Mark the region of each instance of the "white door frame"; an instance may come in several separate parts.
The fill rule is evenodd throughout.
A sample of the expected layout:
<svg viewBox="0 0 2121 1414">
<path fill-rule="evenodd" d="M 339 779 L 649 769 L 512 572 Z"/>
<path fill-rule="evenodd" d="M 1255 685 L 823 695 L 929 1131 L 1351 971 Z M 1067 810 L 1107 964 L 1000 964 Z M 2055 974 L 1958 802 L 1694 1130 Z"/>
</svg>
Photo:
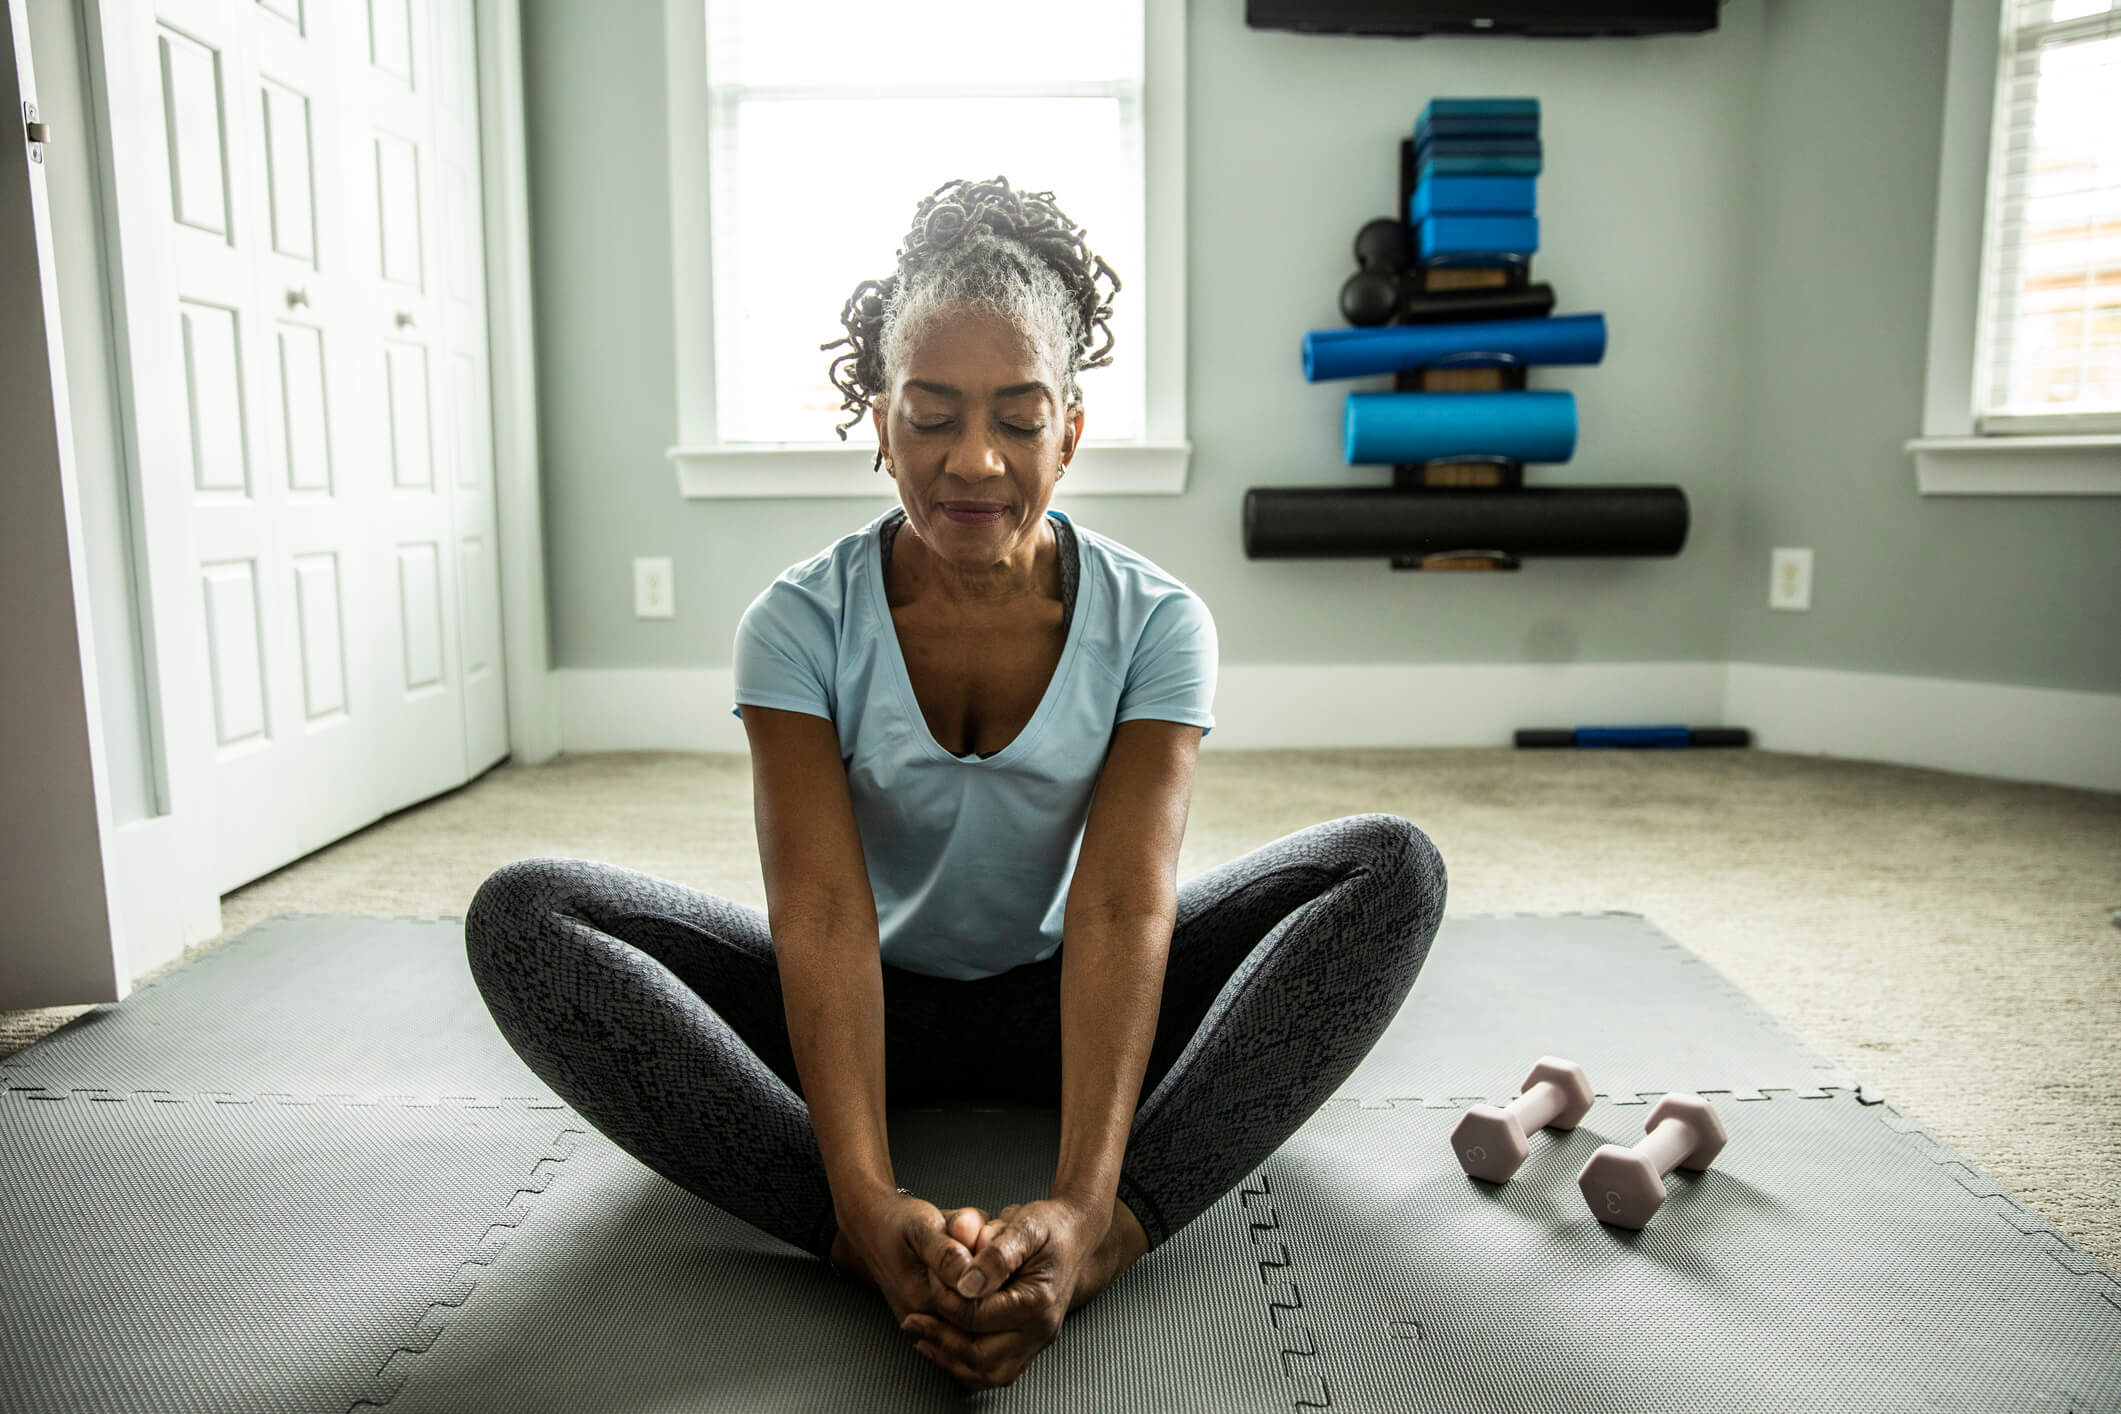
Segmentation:
<svg viewBox="0 0 2121 1414">
<path fill-rule="evenodd" d="M 520 0 L 475 0 L 485 235 L 488 326 L 497 529 L 511 761 L 520 765 L 540 765 L 561 750 L 559 714 L 550 661 L 537 412 Z"/>
<path fill-rule="evenodd" d="M 131 989 L 113 927 L 117 914 L 108 826 L 111 816 L 89 598 L 86 555 L 59 320 L 59 297 L 42 148 L 30 142 L 25 123 L 35 99 L 26 0 L 0 2 L 0 281 L 37 299 L 0 301 L 0 427 L 6 427 L 7 509 L 0 522 L 0 771 L 0 895 L 7 899 L 7 921 L 0 933 L 0 1007 L 12 1009 L 118 998 Z"/>
<path fill-rule="evenodd" d="M 111 829 L 88 624 L 89 601 L 76 544 L 74 591 L 66 601 L 80 622 L 94 765 L 84 773 L 53 752 L 42 756 L 76 794 L 93 785 L 109 903 L 101 924 L 87 931 L 35 926 L 18 905 L 21 936 L 9 939 L 8 976 L 51 978 L 31 994 L 0 991 L 0 1008 L 119 1000 L 132 982 L 222 931 L 221 906 L 202 861 L 211 819 L 205 653 L 191 615 L 156 618 L 152 605 L 189 602 L 182 555 L 153 557 L 141 567 L 143 633 L 149 640 L 146 711 L 158 756 L 164 814 Z M 558 715 L 550 672 L 539 478 L 519 0 L 475 0 L 494 432 L 493 439 L 511 759 L 537 765 L 559 750 Z M 159 81 L 111 83 L 101 35 L 100 5 L 90 4 L 82 31 L 90 74 L 64 78 L 89 83 L 89 107 L 122 120 L 156 123 Z M 17 376 L 0 388 L 0 423 L 25 429 L 40 395 L 49 422 L 53 397 L 65 421 L 55 294 L 50 306 L 53 384 L 33 395 L 33 382 Z M 106 261 L 118 338 L 125 337 L 121 235 L 110 221 L 106 231 Z M 182 524 L 181 507 L 158 504 L 182 490 L 167 478 L 138 477 L 137 493 L 162 524 Z M 100 122 L 96 165 L 105 213 L 115 211 L 116 172 L 106 123 Z M 152 391 L 131 387 L 127 358 L 119 356 L 115 373 L 125 400 L 182 397 L 175 379 Z M 27 811 L 17 819 L 56 838 L 64 821 L 57 806 Z M 137 427 L 127 425 L 123 441 L 128 465 L 142 466 Z M 10 258 L 0 276 L 12 282 L 36 278 Z M 15 19 L 16 46 L 27 55 L 26 17 Z M 33 854 L 16 852 L 10 861 L 29 869 Z M 10 455 L 30 457 L 25 438 Z M 23 0 L 3 0 L 15 16 Z M 127 116 L 127 104 L 151 106 Z M 70 481 L 68 511 L 77 517 Z"/>
</svg>

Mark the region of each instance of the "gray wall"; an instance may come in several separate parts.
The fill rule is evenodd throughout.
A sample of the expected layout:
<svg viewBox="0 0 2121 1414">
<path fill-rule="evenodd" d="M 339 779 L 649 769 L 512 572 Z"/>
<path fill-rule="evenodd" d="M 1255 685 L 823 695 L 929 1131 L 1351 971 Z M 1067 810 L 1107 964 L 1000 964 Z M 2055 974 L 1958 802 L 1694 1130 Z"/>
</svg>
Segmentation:
<svg viewBox="0 0 2121 1414">
<path fill-rule="evenodd" d="M 1754 353 L 1746 464 L 1736 515 L 1738 572 L 1731 610 L 1731 657 L 1741 660 L 2104 691 L 2121 691 L 2121 497 L 1921 497 L 1903 440 L 1920 432 L 1949 3 L 1944 0 L 1769 0 L 1764 25 L 1755 211 L 1757 254 L 1746 320 Z M 1766 609 L 1770 546 L 1814 548 L 1814 610 L 1795 614 Z"/>
<path fill-rule="evenodd" d="M 1184 497 L 1057 497 L 1076 519 L 1145 553 L 1197 589 L 1217 613 L 1225 662 L 1759 660 L 2088 686 L 2121 686 L 2121 669 L 2089 606 L 2118 602 L 2110 546 L 2119 502 L 1921 501 L 1898 442 L 1918 429 L 1946 5 L 1942 0 L 1731 0 L 1715 34 L 1604 42 L 1326 39 L 1246 30 L 1239 0 L 1193 0 L 1189 22 L 1189 424 L 1196 452 Z M 1612 337 L 1602 366 L 1536 372 L 1533 385 L 1576 391 L 1582 431 L 1574 462 L 1533 472 L 1543 482 L 1677 482 L 1693 502 L 1693 535 L 1678 560 L 1536 561 L 1509 577 L 1396 574 L 1380 562 L 1246 561 L 1238 525 L 1246 486 L 1382 481 L 1383 471 L 1340 463 L 1339 409 L 1350 384 L 1304 384 L 1297 355 L 1303 330 L 1331 326 L 1355 228 L 1394 204 L 1397 140 L 1431 95 L 1537 94 L 1545 112 L 1539 275 L 1556 286 L 1559 312 L 1604 311 Z M 564 667 L 726 666 L 737 615 L 767 580 L 884 509 L 885 499 L 682 500 L 662 449 L 676 439 L 661 8 L 655 0 L 596 5 L 528 0 L 524 25 L 554 665 Z M 1769 544 L 1812 544 L 1819 555 L 1815 613 L 1760 612 Z M 667 553 L 677 561 L 678 616 L 666 622 L 632 618 L 630 559 Z M 1962 561 L 2003 529 L 2012 569 L 1970 570 Z M 1955 585 L 1981 633 L 1922 612 Z M 2022 567 L 2036 542 L 2060 544 L 2063 558 L 2039 583 Z M 803 330 L 831 338 L 836 310 L 790 311 Z"/>
</svg>

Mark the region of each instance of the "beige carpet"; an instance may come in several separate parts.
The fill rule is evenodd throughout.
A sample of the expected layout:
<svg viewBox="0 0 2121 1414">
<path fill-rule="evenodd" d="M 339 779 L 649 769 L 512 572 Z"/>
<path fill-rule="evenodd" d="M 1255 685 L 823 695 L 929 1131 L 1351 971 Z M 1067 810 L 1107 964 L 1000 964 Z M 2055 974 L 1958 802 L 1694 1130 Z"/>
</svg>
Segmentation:
<svg viewBox="0 0 2121 1414">
<path fill-rule="evenodd" d="M 1881 1095 L 1898 1103 L 2110 1264 L 2121 1265 L 2121 1041 L 2121 796 L 1753 751 L 1648 753 L 1473 750 L 1208 751 L 1201 758 L 1180 878 L 1321 819 L 1376 809 L 1401 814 L 1428 829 L 1450 868 L 1452 914 L 1614 909 L 1638 912 L 1699 954 Z M 539 768 L 502 767 L 458 791 L 392 817 L 228 896 L 223 939 L 277 913 L 460 915 L 487 872 L 521 856 L 554 855 L 605 859 L 763 907 L 746 756 L 625 753 L 560 759 Z M 0 1054 L 11 1053 L 83 1009 L 0 1014 Z"/>
</svg>

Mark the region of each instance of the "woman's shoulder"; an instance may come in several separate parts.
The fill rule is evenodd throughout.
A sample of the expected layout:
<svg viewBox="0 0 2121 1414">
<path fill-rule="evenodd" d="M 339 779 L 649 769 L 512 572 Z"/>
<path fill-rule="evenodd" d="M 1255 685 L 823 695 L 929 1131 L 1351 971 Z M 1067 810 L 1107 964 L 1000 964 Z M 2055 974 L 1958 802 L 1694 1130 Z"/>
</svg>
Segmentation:
<svg viewBox="0 0 2121 1414">
<path fill-rule="evenodd" d="M 1115 603 L 1133 602 L 1146 610 L 1167 599 L 1184 598 L 1199 602 L 1199 596 L 1179 577 L 1139 550 L 1072 521 L 1086 573 L 1092 565 L 1115 590 Z"/>
<path fill-rule="evenodd" d="M 874 534 L 882 516 L 783 569 L 757 592 L 744 614 L 746 620 L 765 617 L 782 626 L 835 630 L 863 583 L 865 539 Z"/>
</svg>

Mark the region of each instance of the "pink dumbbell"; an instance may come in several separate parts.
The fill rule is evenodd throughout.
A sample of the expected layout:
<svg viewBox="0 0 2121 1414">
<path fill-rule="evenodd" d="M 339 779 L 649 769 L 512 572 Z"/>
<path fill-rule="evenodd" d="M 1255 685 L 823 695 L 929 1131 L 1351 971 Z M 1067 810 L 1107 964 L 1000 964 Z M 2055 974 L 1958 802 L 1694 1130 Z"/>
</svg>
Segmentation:
<svg viewBox="0 0 2121 1414">
<path fill-rule="evenodd" d="M 1478 1104 L 1469 1109 L 1452 1131 L 1451 1143 L 1461 1165 L 1469 1175 L 1496 1183 L 1507 1182 L 1529 1156 L 1528 1133 L 1542 1128 L 1573 1129 L 1590 1109 L 1594 1097 L 1584 1069 L 1572 1061 L 1546 1055 L 1536 1062 L 1521 1086 L 1522 1093 L 1504 1109 Z"/>
<path fill-rule="evenodd" d="M 1724 1125 L 1712 1107 L 1697 1094 L 1667 1093 L 1651 1108 L 1645 1124 L 1646 1136 L 1631 1149 L 1608 1143 L 1594 1152 L 1577 1181 L 1594 1215 L 1608 1224 L 1640 1230 L 1662 1205 L 1667 1195 L 1662 1176 L 1676 1167 L 1704 1171 L 1728 1141 Z"/>
</svg>

